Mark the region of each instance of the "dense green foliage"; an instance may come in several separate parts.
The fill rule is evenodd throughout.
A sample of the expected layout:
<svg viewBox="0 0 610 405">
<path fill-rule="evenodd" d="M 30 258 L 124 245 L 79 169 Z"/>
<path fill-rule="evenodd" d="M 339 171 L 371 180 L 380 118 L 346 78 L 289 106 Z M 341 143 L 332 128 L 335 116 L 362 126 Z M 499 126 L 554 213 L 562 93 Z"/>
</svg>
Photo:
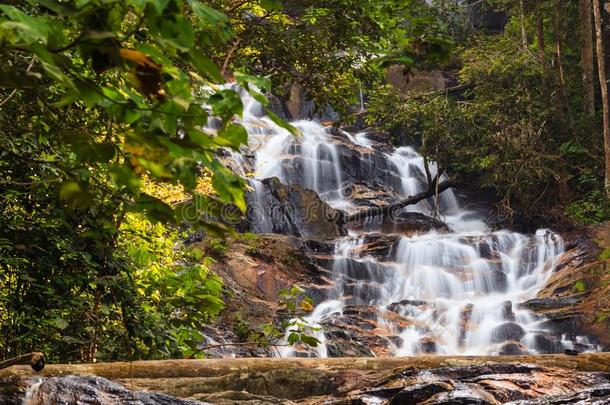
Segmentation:
<svg viewBox="0 0 610 405">
<path fill-rule="evenodd" d="M 383 78 L 383 66 L 395 62 L 410 65 L 425 65 L 445 58 L 451 41 L 445 26 L 422 0 L 386 0 L 382 1 L 352 0 L 229 1 L 215 0 L 214 4 L 228 15 L 234 28 L 235 36 L 229 48 L 223 47 L 217 49 L 219 64 L 237 69 L 245 69 L 250 74 L 270 77 L 274 93 L 285 99 L 289 99 L 291 89 L 296 85 L 303 86 L 309 98 L 317 102 L 317 107 L 322 108 L 329 105 L 345 114 L 357 101 L 358 87 L 372 87 Z"/>
<path fill-rule="evenodd" d="M 372 92 L 368 120 L 403 135 L 395 140 L 400 143 L 422 143 L 421 152 L 449 170 L 463 184 L 477 184 L 496 193 L 499 208 L 506 215 L 527 221 L 564 222 L 566 218 L 577 223 L 593 223 L 609 219 L 609 205 L 603 194 L 604 155 L 601 122 L 601 105 L 597 106 L 595 115 L 589 115 L 585 107 L 580 54 L 582 43 L 579 36 L 567 33 L 581 31 L 576 2 L 564 2 L 558 11 L 551 2 L 539 2 L 540 9 L 536 10 L 534 2 L 525 1 L 524 19 L 516 2 L 485 2 L 506 11 L 509 19 L 502 33 L 491 33 L 473 28 L 462 38 L 456 37 L 456 57 L 451 66 L 438 66 L 450 70 L 463 88 L 453 93 L 437 92 L 423 95 L 403 94 L 389 86 Z M 537 44 L 535 13 L 540 13 L 544 31 L 543 41 L 548 42 L 543 52 Z M 562 60 L 557 60 L 557 40 Z"/>
<path fill-rule="evenodd" d="M 237 213 L 245 208 L 241 179 L 219 164 L 214 151 L 220 146 L 236 148 L 247 140 L 245 130 L 231 120 L 243 110 L 237 93 L 214 85 L 224 81 L 218 67 L 200 50 L 209 42 L 221 44 L 232 36 L 227 17 L 199 1 L 86 1 L 66 2 L 42 1 L 0 6 L 0 57 L 3 61 L 0 77 L 2 82 L 0 148 L 2 174 L 0 280 L 0 351 L 5 358 L 33 349 L 45 350 L 53 359 L 82 360 L 180 355 L 201 338 L 197 331 L 203 322 L 220 309 L 220 280 L 209 274 L 199 257 L 196 264 L 185 254 L 174 253 L 179 234 L 169 228 L 157 228 L 156 221 L 205 227 L 209 231 L 222 231 L 223 225 L 210 222 L 224 203 L 234 204 Z M 143 180 L 179 185 L 191 198 L 185 203 L 172 206 L 143 190 Z M 212 193 L 197 192 L 198 173 L 210 172 Z M 211 113 L 221 121 L 220 129 L 212 135 L 201 128 Z"/>
</svg>

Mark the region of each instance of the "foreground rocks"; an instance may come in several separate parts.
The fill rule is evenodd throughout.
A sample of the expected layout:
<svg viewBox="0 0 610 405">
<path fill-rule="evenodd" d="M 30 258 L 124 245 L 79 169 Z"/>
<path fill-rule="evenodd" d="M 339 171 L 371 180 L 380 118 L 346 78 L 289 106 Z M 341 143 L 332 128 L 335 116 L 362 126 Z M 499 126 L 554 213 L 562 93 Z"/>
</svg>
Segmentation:
<svg viewBox="0 0 610 405">
<path fill-rule="evenodd" d="M 290 404 L 294 403 L 319 404 L 495 404 L 513 403 L 526 404 L 608 403 L 610 399 L 610 354 L 586 354 L 575 356 L 556 355 L 548 356 L 458 357 L 428 356 L 409 358 L 282 359 L 248 359 L 180 360 L 72 365 L 49 365 L 38 376 L 24 365 L 0 371 L 0 404 L 20 404 L 28 392 L 26 404 L 63 403 L 113 404 L 118 403 L 143 404 L 191 404 L 202 403 L 225 404 Z"/>
</svg>

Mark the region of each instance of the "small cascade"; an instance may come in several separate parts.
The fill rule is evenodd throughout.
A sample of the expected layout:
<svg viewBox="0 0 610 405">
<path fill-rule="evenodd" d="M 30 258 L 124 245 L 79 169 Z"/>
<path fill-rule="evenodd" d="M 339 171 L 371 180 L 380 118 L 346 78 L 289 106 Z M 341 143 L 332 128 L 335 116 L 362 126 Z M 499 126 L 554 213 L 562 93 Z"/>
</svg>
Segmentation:
<svg viewBox="0 0 610 405">
<path fill-rule="evenodd" d="M 558 352 L 576 345 L 596 350 L 584 337 L 562 335 L 544 328 L 544 320 L 520 305 L 527 300 L 535 297 L 551 275 L 564 248 L 561 236 L 549 230 L 539 230 L 533 235 L 525 235 L 505 230 L 491 232 L 479 213 L 464 209 L 453 189 L 442 192 L 437 202 L 427 199 L 403 209 L 400 215 L 417 215 L 443 225 L 424 232 L 404 233 L 397 228 L 351 229 L 350 235 L 336 239 L 332 273 L 332 285 L 326 297 L 305 320 L 322 345 L 307 351 L 285 347 L 278 351 L 281 356 L 328 356 L 324 325 L 341 317 L 347 307 L 373 307 L 376 318 L 377 329 L 387 336 L 394 355 L 413 355 L 427 353 L 453 355 Z M 438 168 L 434 162 L 428 162 L 427 170 L 422 156 L 409 146 L 388 151 L 386 147 L 378 149 L 364 132 L 353 134 L 343 131 L 333 132 L 315 121 L 298 121 L 291 123 L 300 131 L 300 136 L 294 136 L 262 115 L 262 110 L 252 98 L 242 91 L 245 108 L 243 122 L 249 133 L 249 150 L 253 152 L 254 178 L 250 179 L 249 205 L 256 208 L 250 218 L 253 231 L 259 233 L 274 232 L 272 207 L 265 206 L 265 190 L 260 180 L 276 176 L 282 184 L 301 186 L 314 191 L 331 207 L 351 213 L 365 208 L 372 196 L 382 195 L 388 203 L 422 192 L 427 185 L 427 175 L 436 176 Z M 367 239 L 382 232 L 398 241 L 385 256 L 368 255 L 363 247 Z M 364 187 L 364 197 L 360 198 L 343 190 Z M 231 156 L 231 160 L 243 168 L 246 164 L 242 156 Z"/>
<path fill-rule="evenodd" d="M 273 232 L 273 224 L 272 217 L 266 209 L 265 198 L 265 191 L 264 186 L 259 179 L 249 179 L 248 181 L 251 189 L 248 193 L 249 207 L 248 211 L 251 216 L 252 228 L 252 232 L 261 234 Z"/>
</svg>

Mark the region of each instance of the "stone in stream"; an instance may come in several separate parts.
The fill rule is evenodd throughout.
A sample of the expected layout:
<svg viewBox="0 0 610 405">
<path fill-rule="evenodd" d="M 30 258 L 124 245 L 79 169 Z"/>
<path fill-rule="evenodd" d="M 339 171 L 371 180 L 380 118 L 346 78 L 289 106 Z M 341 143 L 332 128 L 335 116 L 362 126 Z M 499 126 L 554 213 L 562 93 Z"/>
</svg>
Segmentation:
<svg viewBox="0 0 610 405">
<path fill-rule="evenodd" d="M 502 313 L 503 317 L 505 320 L 514 322 L 515 320 L 515 314 L 514 314 L 511 301 L 505 301 L 502 305 Z"/>
<path fill-rule="evenodd" d="M 549 333 L 539 332 L 534 335 L 534 349 L 543 354 L 547 354 L 558 353 L 562 352 L 563 348 L 560 339 L 556 336 Z"/>
<path fill-rule="evenodd" d="M 606 373 L 585 373 L 556 368 L 547 368 L 526 364 L 508 364 L 498 363 L 479 366 L 452 367 L 423 370 L 406 369 L 372 388 L 362 388 L 349 395 L 350 404 L 458 405 L 463 404 L 476 404 L 495 405 L 507 403 L 523 405 L 530 404 L 569 404 L 576 403 L 600 405 L 610 403 L 610 376 Z M 566 399 L 583 399 L 583 402 L 571 402 Z"/>
<path fill-rule="evenodd" d="M 519 342 L 510 341 L 503 343 L 498 353 L 500 355 L 521 355 L 528 354 L 527 347 Z"/>
<path fill-rule="evenodd" d="M 492 341 L 495 343 L 499 343 L 511 340 L 518 341 L 522 339 L 525 334 L 523 327 L 516 323 L 512 322 L 508 322 L 495 327 L 492 331 Z"/>
</svg>

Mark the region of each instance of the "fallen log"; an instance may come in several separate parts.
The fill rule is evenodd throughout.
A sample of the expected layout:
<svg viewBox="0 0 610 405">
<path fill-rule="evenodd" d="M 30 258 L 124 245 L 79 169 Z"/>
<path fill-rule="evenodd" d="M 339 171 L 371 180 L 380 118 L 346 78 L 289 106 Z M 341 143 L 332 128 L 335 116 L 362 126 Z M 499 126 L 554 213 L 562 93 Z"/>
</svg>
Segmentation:
<svg viewBox="0 0 610 405">
<path fill-rule="evenodd" d="M 381 215 L 386 216 L 392 216 L 396 211 L 409 205 L 417 204 L 419 202 L 423 200 L 439 194 L 448 189 L 455 186 L 454 182 L 448 180 L 440 183 L 434 182 L 424 191 L 393 204 L 382 207 L 375 207 L 360 211 L 346 217 L 346 223 L 363 220 Z"/>
<path fill-rule="evenodd" d="M 502 364 L 522 365 L 527 364 L 578 371 L 610 372 L 610 353 L 582 353 L 576 356 L 557 354 L 551 355 L 495 356 L 432 356 L 373 358 L 236 358 L 197 360 L 173 360 L 59 365 L 49 365 L 39 374 L 34 374 L 29 367 L 15 366 L 0 371 L 0 379 L 26 379 L 35 376 L 53 377 L 70 375 L 103 377 L 122 384 L 130 389 L 158 391 L 168 395 L 184 398 L 202 398 L 220 392 L 247 392 L 253 395 L 268 395 L 279 398 L 296 399 L 327 395 L 340 395 L 365 386 L 372 386 L 392 376 L 407 370 L 426 370 L 442 368 L 497 365 Z"/>
</svg>

